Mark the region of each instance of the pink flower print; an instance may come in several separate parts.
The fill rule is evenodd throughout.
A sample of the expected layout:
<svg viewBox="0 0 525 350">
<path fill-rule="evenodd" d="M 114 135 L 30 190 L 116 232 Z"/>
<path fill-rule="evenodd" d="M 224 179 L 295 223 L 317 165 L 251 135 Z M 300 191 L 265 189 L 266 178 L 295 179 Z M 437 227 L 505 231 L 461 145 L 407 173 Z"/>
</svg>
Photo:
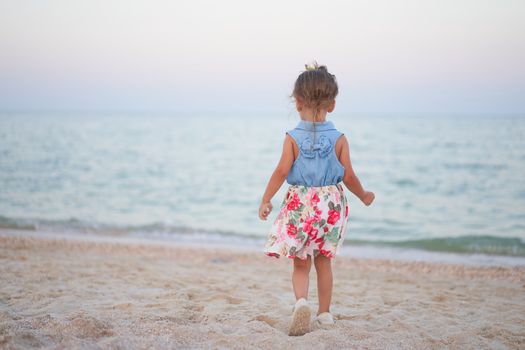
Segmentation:
<svg viewBox="0 0 525 350">
<path fill-rule="evenodd" d="M 315 221 L 315 217 L 308 217 L 305 222 L 303 226 L 303 232 L 307 234 L 310 238 L 314 238 L 317 237 L 318 231 L 319 230 L 313 227 L 313 222 Z"/>
<path fill-rule="evenodd" d="M 296 209 L 301 204 L 300 202 L 299 195 L 298 197 L 297 193 L 294 193 L 292 197 L 292 198 L 287 205 L 287 209 L 291 211 Z"/>
<path fill-rule="evenodd" d="M 315 212 L 314 221 L 316 222 L 320 221 L 321 217 L 320 215 L 322 214 L 322 210 L 316 207 L 314 208 Z"/>
<path fill-rule="evenodd" d="M 312 206 L 316 206 L 320 201 L 319 197 L 317 192 L 314 192 L 311 198 L 311 200 Z"/>
<path fill-rule="evenodd" d="M 288 224 L 287 232 L 288 236 L 294 238 L 296 236 L 298 229 L 294 224 L 290 224 L 289 226 Z"/>
<path fill-rule="evenodd" d="M 329 258 L 333 258 L 334 256 L 334 255 L 331 251 L 322 249 L 319 250 L 320 254 L 321 254 Z"/>
<path fill-rule="evenodd" d="M 338 221 L 340 217 L 340 213 L 338 211 L 334 210 L 329 210 L 328 212 L 328 216 L 327 223 L 333 225 Z"/>
<path fill-rule="evenodd" d="M 303 228 L 303 232 L 309 232 L 313 228 L 312 224 L 314 221 L 314 217 L 307 217 L 305 221 L 304 222 Z"/>
<path fill-rule="evenodd" d="M 312 189 L 310 189 L 305 198 L 306 198 L 307 205 L 314 207 L 320 202 L 320 200 L 316 190 Z"/>
</svg>

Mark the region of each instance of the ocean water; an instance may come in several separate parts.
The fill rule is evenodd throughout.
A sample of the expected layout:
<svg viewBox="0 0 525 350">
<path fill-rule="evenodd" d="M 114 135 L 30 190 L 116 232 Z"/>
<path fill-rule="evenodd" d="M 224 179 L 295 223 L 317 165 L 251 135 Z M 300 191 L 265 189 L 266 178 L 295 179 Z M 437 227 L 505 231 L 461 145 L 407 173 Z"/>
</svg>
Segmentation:
<svg viewBox="0 0 525 350">
<path fill-rule="evenodd" d="M 263 242 L 285 193 L 286 182 L 273 199 L 274 211 L 267 222 L 260 221 L 257 215 L 258 205 L 268 180 L 279 159 L 285 131 L 296 126 L 298 115 L 246 114 L 133 114 L 2 113 L 0 117 L 0 228 L 155 237 L 175 240 L 196 237 L 200 239 L 248 239 Z M 525 118 L 506 116 L 412 116 L 368 117 L 335 113 L 328 118 L 348 137 L 353 166 L 364 187 L 375 192 L 377 201 L 367 208 L 347 190 L 351 213 L 344 244 L 355 247 L 369 245 L 449 252 L 525 256 Z"/>
</svg>

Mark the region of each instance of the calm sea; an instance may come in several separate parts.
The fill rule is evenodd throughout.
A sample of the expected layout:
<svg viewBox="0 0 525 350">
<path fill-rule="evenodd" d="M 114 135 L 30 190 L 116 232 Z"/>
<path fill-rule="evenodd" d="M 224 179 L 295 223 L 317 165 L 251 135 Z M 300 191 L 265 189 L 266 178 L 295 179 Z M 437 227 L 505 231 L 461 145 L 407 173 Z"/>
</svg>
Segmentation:
<svg viewBox="0 0 525 350">
<path fill-rule="evenodd" d="M 11 229 L 24 228 L 29 230 L 159 237 L 175 241 L 195 237 L 206 240 L 250 239 L 263 243 L 271 222 L 261 222 L 257 216 L 258 205 L 266 184 L 279 158 L 285 131 L 298 123 L 297 115 L 159 114 L 4 114 L 0 114 L 0 227 Z M 370 245 L 465 253 L 480 253 L 525 257 L 525 118 L 504 116 L 404 117 L 362 117 L 334 113 L 330 118 L 349 140 L 353 166 L 365 188 L 376 192 L 376 203 L 366 208 L 349 191 L 350 215 L 345 245 L 363 246 Z M 286 182 L 273 200 L 274 207 L 278 209 L 286 188 Z M 277 210 L 273 210 L 270 220 L 275 218 Z"/>
</svg>

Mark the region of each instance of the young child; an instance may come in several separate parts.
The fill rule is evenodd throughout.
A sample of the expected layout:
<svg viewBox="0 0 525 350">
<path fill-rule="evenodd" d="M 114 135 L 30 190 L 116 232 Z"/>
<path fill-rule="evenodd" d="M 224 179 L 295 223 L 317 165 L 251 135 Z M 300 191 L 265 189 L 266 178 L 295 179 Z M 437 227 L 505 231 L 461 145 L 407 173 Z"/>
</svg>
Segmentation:
<svg viewBox="0 0 525 350">
<path fill-rule="evenodd" d="M 329 73 L 326 67 L 315 64 L 307 67 L 297 78 L 292 95 L 301 118 L 297 126 L 286 133 L 281 158 L 267 185 L 259 210 L 259 217 L 265 221 L 272 209 L 271 200 L 286 179 L 289 186 L 277 217 L 271 228 L 264 250 L 266 255 L 276 257 L 284 256 L 293 259 L 294 265 L 292 281 L 296 302 L 289 331 L 289 335 L 302 335 L 310 331 L 311 312 L 307 302 L 309 282 L 309 274 L 312 258 L 317 272 L 318 309 L 316 318 L 319 325 L 323 327 L 335 324 L 330 310 L 333 280 L 332 281 L 331 259 L 335 257 L 343 241 L 348 215 L 348 205 L 341 182 L 368 207 L 375 198 L 374 193 L 365 191 L 351 166 L 348 143 L 344 134 L 337 130 L 331 121 L 326 121 L 326 115 L 334 110 L 338 87 L 335 76 Z"/>
</svg>

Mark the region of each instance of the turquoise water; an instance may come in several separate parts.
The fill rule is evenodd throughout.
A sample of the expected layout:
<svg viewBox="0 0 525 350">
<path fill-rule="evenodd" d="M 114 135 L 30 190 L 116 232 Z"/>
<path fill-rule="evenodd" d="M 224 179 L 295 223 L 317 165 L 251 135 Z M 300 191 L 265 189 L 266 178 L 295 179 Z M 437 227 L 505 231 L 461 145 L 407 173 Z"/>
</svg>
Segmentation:
<svg viewBox="0 0 525 350">
<path fill-rule="evenodd" d="M 5 114 L 0 114 L 0 227 L 71 232 L 90 232 L 152 236 L 161 234 L 172 239 L 190 235 L 264 239 L 271 222 L 261 222 L 257 216 L 258 205 L 266 184 L 280 156 L 285 131 L 298 123 L 297 115 L 155 114 Z M 525 256 L 525 118 L 504 116 L 408 117 L 361 117 L 335 113 L 331 119 L 348 137 L 354 169 L 366 188 L 376 193 L 376 201 L 372 207 L 365 207 L 349 191 L 350 215 L 345 244 L 370 244 L 464 253 L 478 252 L 491 254 Z M 276 208 L 282 200 L 286 186 L 282 186 L 273 201 Z"/>
</svg>

